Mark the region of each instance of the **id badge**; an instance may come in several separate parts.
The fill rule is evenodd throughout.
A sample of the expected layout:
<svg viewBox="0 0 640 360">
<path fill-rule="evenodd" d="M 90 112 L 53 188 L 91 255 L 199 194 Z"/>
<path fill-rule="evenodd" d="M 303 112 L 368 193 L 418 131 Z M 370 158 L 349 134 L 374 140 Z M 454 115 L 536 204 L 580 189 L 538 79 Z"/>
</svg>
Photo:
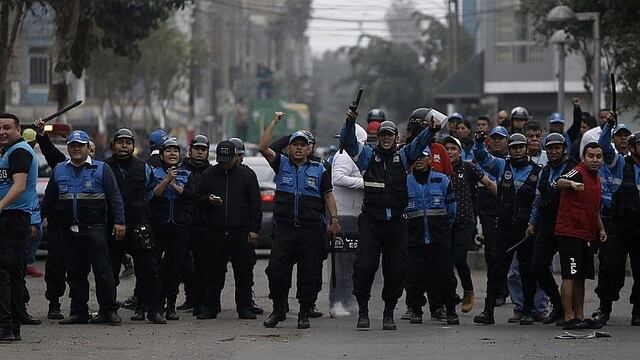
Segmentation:
<svg viewBox="0 0 640 360">
<path fill-rule="evenodd" d="M 79 228 L 78 225 L 73 225 L 69 228 L 73 233 L 77 233 L 79 232 Z"/>
</svg>

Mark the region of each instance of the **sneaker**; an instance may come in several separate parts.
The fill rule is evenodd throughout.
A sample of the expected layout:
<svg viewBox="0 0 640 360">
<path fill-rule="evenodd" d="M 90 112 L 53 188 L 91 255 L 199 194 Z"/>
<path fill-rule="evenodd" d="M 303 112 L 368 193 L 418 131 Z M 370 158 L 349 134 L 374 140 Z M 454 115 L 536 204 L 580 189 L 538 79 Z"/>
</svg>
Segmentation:
<svg viewBox="0 0 640 360">
<path fill-rule="evenodd" d="M 330 310 L 330 317 L 334 318 L 336 317 L 340 317 L 349 316 L 350 312 L 344 308 L 343 304 L 341 302 L 337 302 Z"/>
<path fill-rule="evenodd" d="M 25 274 L 32 277 L 37 278 L 43 277 L 44 274 L 38 270 L 35 266 L 30 265 L 28 266 L 27 266 Z"/>
<path fill-rule="evenodd" d="M 508 319 L 508 323 L 519 323 L 523 318 L 523 314 L 520 312 L 514 312 L 514 316 Z"/>
</svg>

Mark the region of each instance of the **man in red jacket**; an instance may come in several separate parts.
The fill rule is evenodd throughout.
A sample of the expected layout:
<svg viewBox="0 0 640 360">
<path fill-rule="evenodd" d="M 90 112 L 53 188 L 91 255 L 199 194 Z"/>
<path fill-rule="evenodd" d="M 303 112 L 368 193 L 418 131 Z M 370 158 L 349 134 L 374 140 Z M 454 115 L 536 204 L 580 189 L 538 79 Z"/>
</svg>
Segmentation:
<svg viewBox="0 0 640 360">
<path fill-rule="evenodd" d="M 587 144 L 583 150 L 582 162 L 558 180 L 557 186 L 561 191 L 560 201 L 555 233 L 558 238 L 562 277 L 561 298 L 564 311 L 564 329 L 575 329 L 596 328 L 603 327 L 600 323 L 584 318 L 584 309 L 585 279 L 594 279 L 593 247 L 591 243 L 599 238 L 600 242 L 605 242 L 607 238 L 600 215 L 601 183 L 598 172 L 603 160 L 603 150 L 599 144 L 593 142 Z"/>
</svg>

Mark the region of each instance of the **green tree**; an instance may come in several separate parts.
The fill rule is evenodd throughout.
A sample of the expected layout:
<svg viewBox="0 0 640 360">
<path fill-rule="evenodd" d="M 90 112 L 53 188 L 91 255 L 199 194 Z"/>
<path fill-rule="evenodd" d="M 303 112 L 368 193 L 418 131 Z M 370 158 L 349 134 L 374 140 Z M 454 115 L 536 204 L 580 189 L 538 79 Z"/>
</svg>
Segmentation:
<svg viewBox="0 0 640 360">
<path fill-rule="evenodd" d="M 600 31 L 602 55 L 609 72 L 620 73 L 623 90 L 620 99 L 622 107 L 631 107 L 640 108 L 640 67 L 638 61 L 640 57 L 640 42 L 637 35 L 640 28 L 637 20 L 640 13 L 640 2 L 636 0 L 618 0 L 614 1 L 598 0 L 567 0 L 562 2 L 576 12 L 600 12 L 601 33 Z M 522 6 L 524 11 L 531 15 L 535 23 L 537 32 L 547 39 L 552 35 L 555 30 L 562 28 L 575 37 L 576 41 L 568 50 L 581 54 L 585 61 L 586 69 L 583 79 L 586 91 L 591 92 L 593 88 L 592 70 L 594 62 L 592 22 L 569 22 L 562 24 L 550 23 L 545 20 L 549 11 L 559 3 L 554 0 L 523 0 Z M 603 81 L 603 85 L 608 86 L 608 81 Z"/>
</svg>

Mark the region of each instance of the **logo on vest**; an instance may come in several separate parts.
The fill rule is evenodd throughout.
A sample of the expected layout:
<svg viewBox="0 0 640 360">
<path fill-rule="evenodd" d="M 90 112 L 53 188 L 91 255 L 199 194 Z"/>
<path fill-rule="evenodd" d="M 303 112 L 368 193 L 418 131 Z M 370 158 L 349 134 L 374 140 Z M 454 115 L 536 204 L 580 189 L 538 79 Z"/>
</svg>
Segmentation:
<svg viewBox="0 0 640 360">
<path fill-rule="evenodd" d="M 394 156 L 392 161 L 395 163 L 401 162 L 400 161 L 400 156 L 398 155 L 396 155 Z"/>
<path fill-rule="evenodd" d="M 307 187 L 310 187 L 315 189 L 317 187 L 317 183 L 315 178 L 307 178 L 307 182 L 306 182 Z"/>
<path fill-rule="evenodd" d="M 504 179 L 507 180 L 511 180 L 512 178 L 512 173 L 510 171 L 506 171 L 504 175 Z"/>
<path fill-rule="evenodd" d="M 90 190 L 93 188 L 93 184 L 91 180 L 87 180 L 86 182 L 85 180 L 84 187 L 85 189 Z"/>
<path fill-rule="evenodd" d="M 282 179 L 282 183 L 286 185 L 292 185 L 293 183 L 293 177 L 287 176 L 283 176 Z"/>
</svg>

